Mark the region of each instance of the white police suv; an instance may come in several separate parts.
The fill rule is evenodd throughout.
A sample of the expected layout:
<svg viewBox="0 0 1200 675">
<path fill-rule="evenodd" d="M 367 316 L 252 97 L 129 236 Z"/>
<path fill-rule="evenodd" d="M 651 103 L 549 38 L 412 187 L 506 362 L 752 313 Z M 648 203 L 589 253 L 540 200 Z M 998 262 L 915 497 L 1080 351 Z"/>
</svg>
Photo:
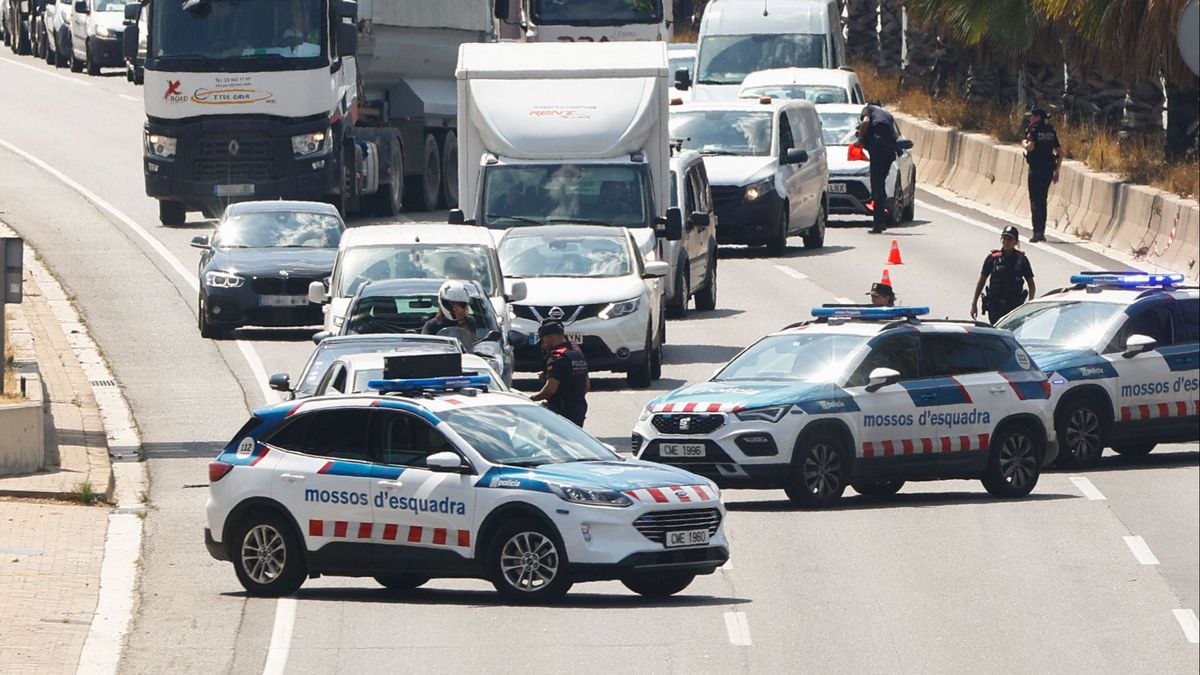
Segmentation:
<svg viewBox="0 0 1200 675">
<path fill-rule="evenodd" d="M 211 556 L 233 562 L 239 581 L 251 595 L 275 596 L 293 593 L 308 575 L 371 576 L 389 589 L 411 589 L 434 577 L 476 577 L 490 580 L 501 594 L 513 600 L 538 601 L 562 596 L 574 582 L 617 578 L 638 594 L 663 597 L 681 591 L 698 575 L 711 573 L 728 559 L 728 545 L 721 528 L 725 512 L 713 482 L 680 469 L 621 457 L 569 421 L 516 394 L 486 392 L 487 378 L 410 377 L 445 371 L 462 373 L 452 354 L 389 358 L 384 379 L 369 385 L 390 393 L 307 399 L 259 409 L 209 467 L 210 488 L 205 539 Z M 437 368 L 413 367 L 414 358 Z"/>
<path fill-rule="evenodd" d="M 708 382 L 677 389 L 650 402 L 640 416 L 631 440 L 639 458 L 673 465 L 709 477 L 722 487 L 783 488 L 795 503 L 817 506 L 835 502 L 848 484 L 868 497 L 894 494 L 905 481 L 981 477 L 988 492 L 1001 497 L 1024 497 L 1036 484 L 1042 467 L 1054 460 L 1057 448 L 1050 435 L 1049 381 L 1010 334 L 974 322 L 920 321 L 927 308 L 872 308 L 856 306 L 827 306 L 812 310 L 816 320 L 790 326 L 764 338 L 740 353 Z"/>
<path fill-rule="evenodd" d="M 1182 287 L 1184 276 L 1123 272 L 1085 272 L 1071 277 L 1072 286 L 1051 292 L 1012 311 L 997 326 L 1012 331 L 1050 378 L 1056 430 L 1061 449 L 1058 464 L 1077 468 L 1095 465 L 1106 446 L 1123 455 L 1144 456 L 1159 443 L 1196 441 L 1200 436 L 1200 294 L 1196 286 Z"/>
</svg>

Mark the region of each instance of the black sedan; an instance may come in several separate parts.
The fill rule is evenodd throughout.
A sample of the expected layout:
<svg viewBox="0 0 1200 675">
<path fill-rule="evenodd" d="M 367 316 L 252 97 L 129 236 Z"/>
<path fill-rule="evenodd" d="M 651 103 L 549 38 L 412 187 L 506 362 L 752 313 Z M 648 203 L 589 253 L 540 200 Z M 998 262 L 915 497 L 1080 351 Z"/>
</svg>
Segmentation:
<svg viewBox="0 0 1200 675">
<path fill-rule="evenodd" d="M 309 303 L 307 293 L 310 282 L 323 280 L 331 275 L 344 223 L 334 207 L 323 203 L 284 201 L 262 201 L 236 204 L 228 208 L 212 237 L 197 236 L 191 245 L 203 251 L 199 266 L 198 324 L 202 337 L 217 338 L 240 326 L 302 326 L 321 324 L 322 306 Z"/>
</svg>

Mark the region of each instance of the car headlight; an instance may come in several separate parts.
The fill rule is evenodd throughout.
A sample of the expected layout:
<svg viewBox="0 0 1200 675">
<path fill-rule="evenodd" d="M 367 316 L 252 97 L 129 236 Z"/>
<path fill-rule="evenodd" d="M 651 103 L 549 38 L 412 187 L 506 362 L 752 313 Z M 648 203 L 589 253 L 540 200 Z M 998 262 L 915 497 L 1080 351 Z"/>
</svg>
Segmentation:
<svg viewBox="0 0 1200 675">
<path fill-rule="evenodd" d="M 177 139 L 167 136 L 156 134 L 146 133 L 144 136 L 145 153 L 150 156 L 165 159 L 172 159 L 176 155 Z"/>
<path fill-rule="evenodd" d="M 97 37 L 106 38 L 111 37 L 113 33 L 111 29 L 105 26 L 97 26 L 95 31 Z"/>
<path fill-rule="evenodd" d="M 343 324 L 345 320 L 345 316 L 335 316 L 332 322 L 334 326 L 340 328 Z"/>
<path fill-rule="evenodd" d="M 205 282 L 207 286 L 215 288 L 237 288 L 243 285 L 245 280 L 241 277 L 235 274 L 217 271 L 205 272 Z"/>
<path fill-rule="evenodd" d="M 552 492 L 564 500 L 572 503 L 595 506 L 620 507 L 629 507 L 634 503 L 628 496 L 618 491 L 610 489 L 562 485 L 551 483 L 549 485 Z"/>
<path fill-rule="evenodd" d="M 598 314 L 599 318 L 607 320 L 631 314 L 637 311 L 639 307 L 641 298 L 633 298 L 633 299 L 609 304 L 607 307 Z"/>
<path fill-rule="evenodd" d="M 331 130 L 327 129 L 321 131 L 298 135 L 292 137 L 292 145 L 294 158 L 305 158 L 325 154 L 331 148 Z"/>
<path fill-rule="evenodd" d="M 764 421 L 775 423 L 784 417 L 790 409 L 791 405 L 783 405 L 739 411 L 734 414 L 740 421 Z"/>
<path fill-rule="evenodd" d="M 639 415 L 638 421 L 641 422 L 645 421 L 650 418 L 653 413 L 650 407 L 646 405 L 643 409 Z"/>
<path fill-rule="evenodd" d="M 772 180 L 768 178 L 757 182 L 747 186 L 744 192 L 744 197 L 746 201 L 755 201 L 765 195 L 770 191 L 774 189 Z"/>
</svg>

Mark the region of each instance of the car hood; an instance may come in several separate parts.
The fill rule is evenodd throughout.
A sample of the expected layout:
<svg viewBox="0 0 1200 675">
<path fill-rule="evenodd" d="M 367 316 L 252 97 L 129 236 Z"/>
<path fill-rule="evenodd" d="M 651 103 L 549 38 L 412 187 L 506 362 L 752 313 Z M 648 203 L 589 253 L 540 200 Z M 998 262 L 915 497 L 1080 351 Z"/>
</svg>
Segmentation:
<svg viewBox="0 0 1200 675">
<path fill-rule="evenodd" d="M 1025 348 L 1037 367 L 1047 374 L 1058 374 L 1068 381 L 1117 377 L 1117 373 L 1111 364 L 1093 349 L 1061 348 L 1029 348 Z"/>
<path fill-rule="evenodd" d="M 266 248 L 258 249 L 249 248 L 245 249 L 217 249 L 208 268 L 234 272 L 245 275 L 277 275 L 279 271 L 285 270 L 293 277 L 310 277 L 322 279 L 331 275 L 337 252 L 335 248 Z"/>
<path fill-rule="evenodd" d="M 706 156 L 704 159 L 705 169 L 712 185 L 730 186 L 742 186 L 760 180 L 773 174 L 775 169 L 775 159 L 770 156 Z"/>
<path fill-rule="evenodd" d="M 549 491 L 547 483 L 575 486 L 584 486 L 606 488 L 623 492 L 651 488 L 665 488 L 683 485 L 710 485 L 709 481 L 692 473 L 670 466 L 633 459 L 622 461 L 575 462 L 543 465 L 531 468 L 509 467 L 504 466 L 494 467 L 484 474 L 476 485 L 480 487 L 506 488 Z"/>
<path fill-rule="evenodd" d="M 737 381 L 733 382 L 706 382 L 677 389 L 655 399 L 646 405 L 646 409 L 655 412 L 679 413 L 684 412 L 729 412 L 793 404 L 805 412 L 842 412 L 858 409 L 851 397 L 839 386 L 829 383 Z"/>
<path fill-rule="evenodd" d="M 579 278 L 557 277 L 524 278 L 527 290 L 527 296 L 522 302 L 513 304 L 544 306 L 549 305 L 574 305 L 621 301 L 641 296 L 646 290 L 642 280 L 635 276 L 607 278 Z"/>
<path fill-rule="evenodd" d="M 102 26 L 114 31 L 124 31 L 124 12 L 97 12 L 92 14 L 93 22 L 98 26 Z"/>
</svg>

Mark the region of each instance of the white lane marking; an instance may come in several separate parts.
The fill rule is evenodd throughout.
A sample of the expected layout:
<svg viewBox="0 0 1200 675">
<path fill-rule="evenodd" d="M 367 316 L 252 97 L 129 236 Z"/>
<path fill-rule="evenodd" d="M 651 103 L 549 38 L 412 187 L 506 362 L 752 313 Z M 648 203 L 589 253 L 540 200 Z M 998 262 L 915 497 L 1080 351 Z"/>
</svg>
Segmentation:
<svg viewBox="0 0 1200 675">
<path fill-rule="evenodd" d="M 752 642 L 747 617 L 744 612 L 724 612 L 724 618 L 728 636 L 730 643 L 736 646 L 751 646 Z"/>
<path fill-rule="evenodd" d="M 1094 485 L 1087 477 L 1071 477 L 1070 480 L 1076 487 L 1087 499 L 1095 501 L 1102 500 L 1106 500 L 1106 498 Z"/>
<path fill-rule="evenodd" d="M 53 77 L 77 85 L 91 87 L 91 83 L 78 78 L 63 75 L 13 60 L 9 58 L 0 57 L 0 62 L 6 63 L 10 65 L 21 67 L 46 76 Z"/>
<path fill-rule="evenodd" d="M 834 299 L 836 303 L 841 304 L 853 304 L 851 299 L 839 296 Z"/>
<path fill-rule="evenodd" d="M 124 639 L 132 616 L 137 580 L 137 568 L 141 542 L 141 519 L 138 514 L 126 513 L 109 515 L 96 611 L 80 656 L 77 673 L 92 675 L 117 673 Z"/>
<path fill-rule="evenodd" d="M 1173 614 L 1180 625 L 1188 642 L 1192 644 L 1200 644 L 1200 622 L 1194 610 L 1188 609 L 1174 609 Z"/>
<path fill-rule="evenodd" d="M 807 275 L 787 266 L 781 265 L 775 265 L 776 269 L 799 280 L 806 280 L 808 279 Z"/>
<path fill-rule="evenodd" d="M 920 201 L 919 203 L 921 207 L 956 219 L 967 224 L 998 234 L 1002 229 L 981 221 Z M 1036 246 L 1036 249 L 1064 259 L 1081 269 L 1088 269 L 1095 266 L 1095 263 L 1090 263 L 1082 259 L 1053 246 Z"/>
<path fill-rule="evenodd" d="M 1142 536 L 1124 536 L 1123 539 L 1128 547 L 1141 565 L 1158 565 L 1159 561 L 1149 548 Z"/>
<path fill-rule="evenodd" d="M 127 100 L 140 103 L 143 99 L 133 96 L 125 94 L 118 94 L 118 97 Z"/>
<path fill-rule="evenodd" d="M 263 675 L 282 675 L 285 670 L 290 650 L 291 639 L 296 613 L 296 599 L 291 597 L 285 597 L 278 600 L 275 614 L 274 623 L 266 660 L 263 671 Z"/>
</svg>

